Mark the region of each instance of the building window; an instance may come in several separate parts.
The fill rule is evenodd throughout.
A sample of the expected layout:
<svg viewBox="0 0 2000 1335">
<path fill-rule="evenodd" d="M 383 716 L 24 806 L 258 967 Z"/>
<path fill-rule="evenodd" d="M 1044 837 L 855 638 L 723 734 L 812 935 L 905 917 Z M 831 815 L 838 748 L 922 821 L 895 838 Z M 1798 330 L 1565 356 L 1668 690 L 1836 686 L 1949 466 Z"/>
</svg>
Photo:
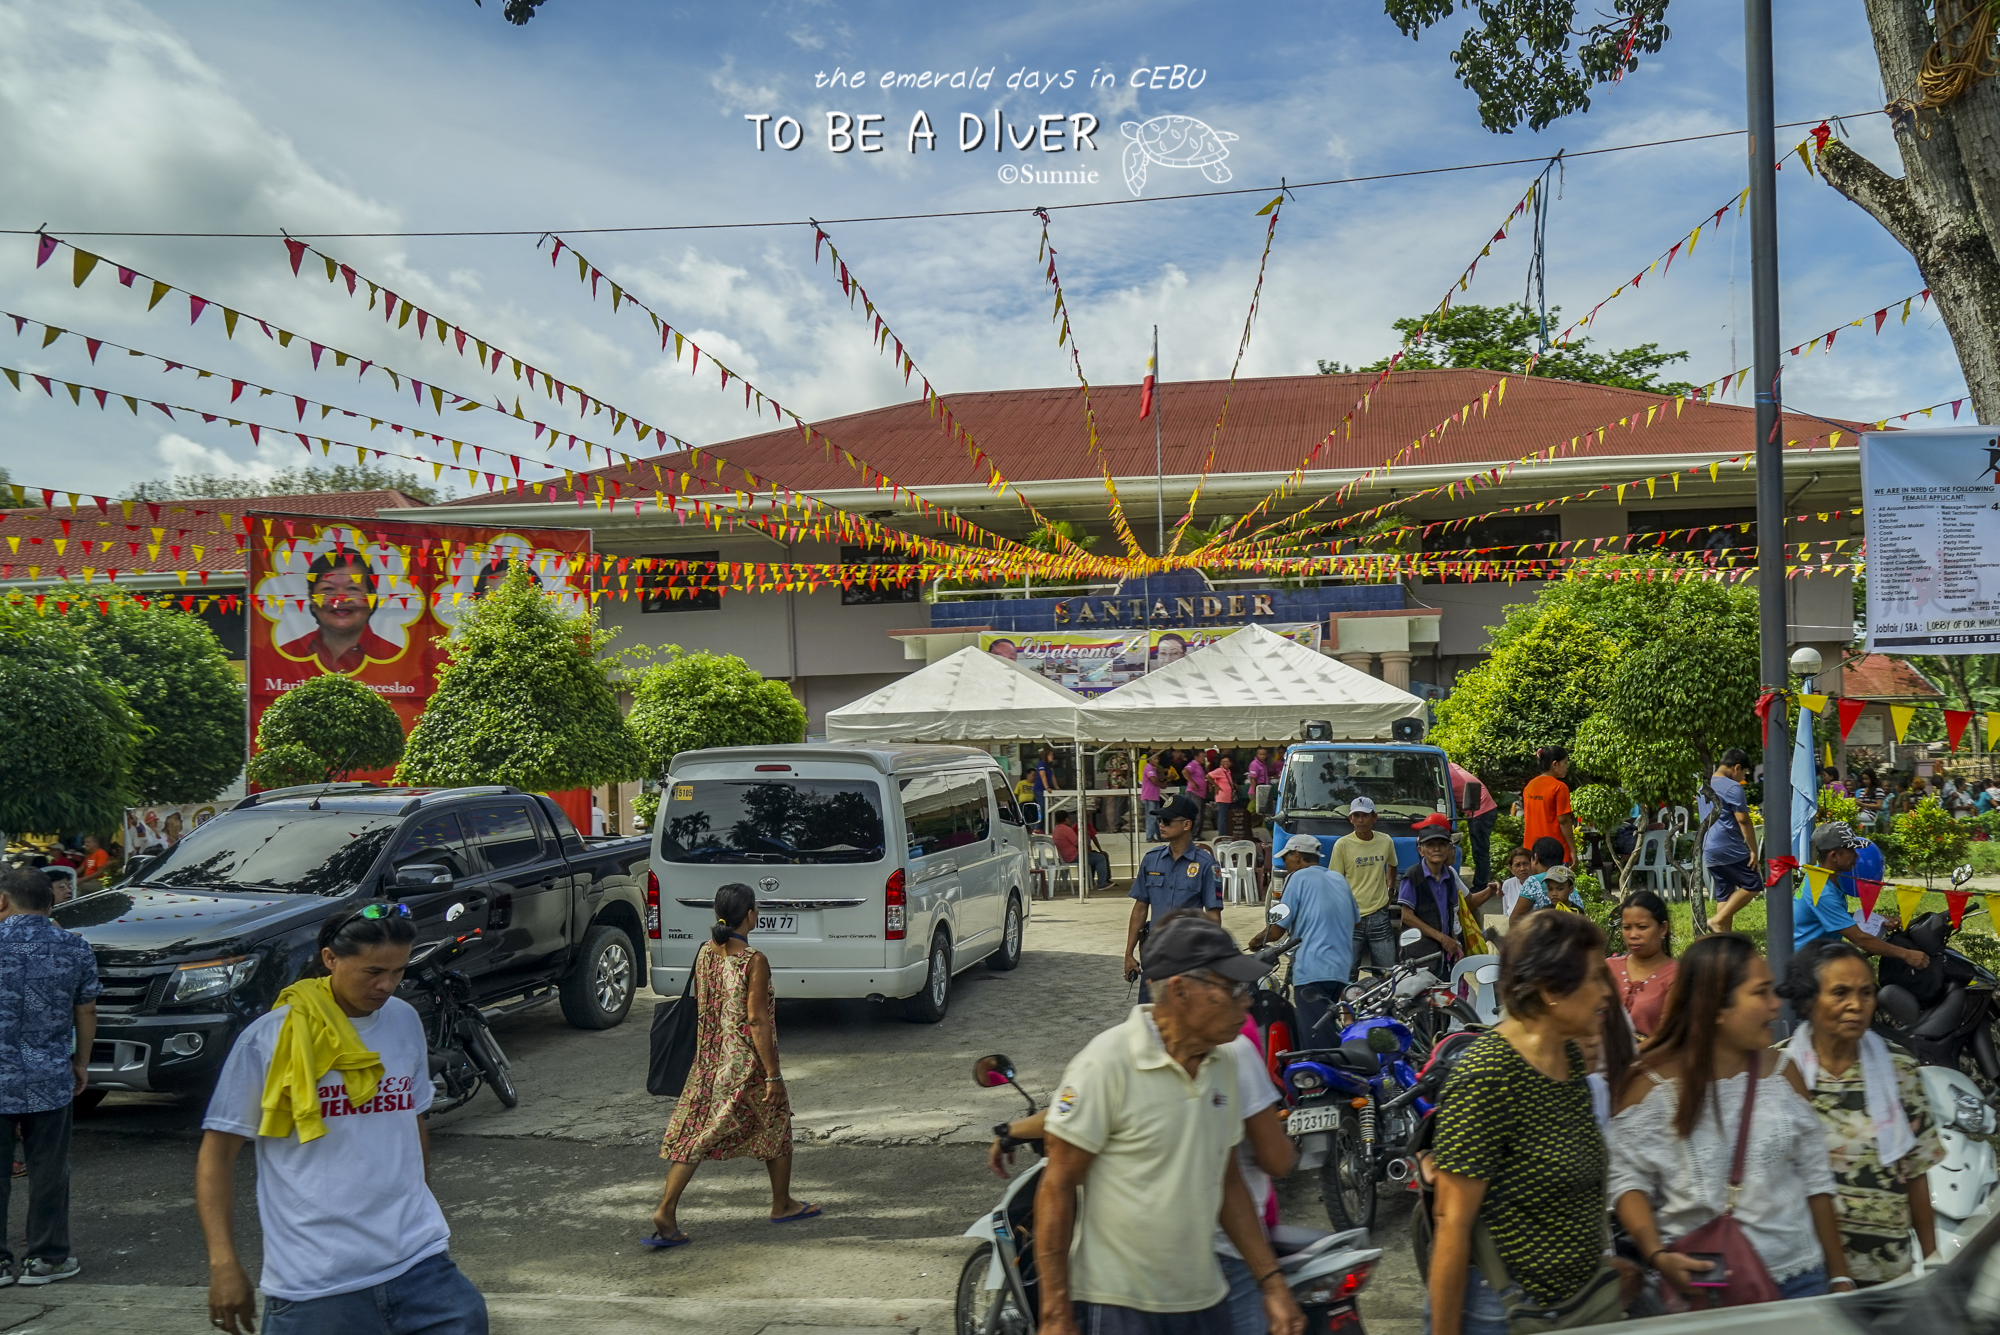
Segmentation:
<svg viewBox="0 0 2000 1335">
<path fill-rule="evenodd" d="M 714 586 L 713 566 L 720 559 L 718 550 L 654 555 L 646 558 L 650 567 L 641 572 L 642 613 L 656 613 L 719 609 L 722 595 Z"/>
<path fill-rule="evenodd" d="M 1462 553 L 1489 548 L 1504 549 L 1490 553 L 1494 557 L 1504 559 L 1541 557 L 1549 554 L 1545 548 L 1516 553 L 1513 549 L 1528 545 L 1560 542 L 1562 537 L 1560 517 L 1552 514 L 1500 516 L 1478 520 L 1468 525 L 1434 530 L 1422 539 L 1425 553 L 1440 552 Z"/>
<path fill-rule="evenodd" d="M 851 584 L 844 584 L 841 593 L 842 606 L 850 606 L 921 602 L 923 589 L 922 581 L 911 572 L 906 582 L 900 585 L 893 582 L 896 572 L 885 572 L 882 578 L 872 583 L 858 579 Z M 912 557 L 903 554 L 882 552 L 859 546 L 841 546 L 841 560 L 842 566 L 912 566 Z"/>
<path fill-rule="evenodd" d="M 1635 536 L 1627 549 L 1634 552 L 1701 553 L 1714 560 L 1753 562 L 1756 558 L 1754 508 L 1717 507 L 1694 510 L 1628 511 L 1628 533 Z"/>
</svg>

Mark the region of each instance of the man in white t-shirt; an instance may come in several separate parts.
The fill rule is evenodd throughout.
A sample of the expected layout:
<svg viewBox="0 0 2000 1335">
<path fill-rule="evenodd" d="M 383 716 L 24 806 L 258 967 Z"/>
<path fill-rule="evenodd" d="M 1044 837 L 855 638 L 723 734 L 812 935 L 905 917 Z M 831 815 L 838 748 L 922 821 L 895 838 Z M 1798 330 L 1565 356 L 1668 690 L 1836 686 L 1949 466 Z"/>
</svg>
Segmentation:
<svg viewBox="0 0 2000 1335">
<path fill-rule="evenodd" d="M 286 1104 L 285 1135 L 275 1135 L 264 1099 L 272 1066 L 295 1040 L 280 1038 L 292 1005 L 280 1004 L 243 1031 L 225 1064 L 206 1114 L 197 1171 L 197 1207 L 210 1254 L 210 1325 L 231 1334 L 254 1330 L 255 1302 L 233 1242 L 234 1167 L 244 1143 L 255 1142 L 258 1212 L 263 1231 L 264 1335 L 487 1335 L 485 1301 L 447 1255 L 449 1228 L 427 1184 L 429 1149 L 424 1117 L 433 1095 L 423 1026 L 414 1008 L 393 995 L 408 963 L 414 932 L 400 905 L 373 904 L 330 922 L 321 935 L 321 959 L 331 978 L 294 983 L 279 1002 L 310 986 L 326 987 L 363 1048 L 380 1060 L 373 1094 L 357 1105 L 347 1097 L 349 1073 L 333 1066 L 317 1078 L 317 1110 Z"/>
</svg>

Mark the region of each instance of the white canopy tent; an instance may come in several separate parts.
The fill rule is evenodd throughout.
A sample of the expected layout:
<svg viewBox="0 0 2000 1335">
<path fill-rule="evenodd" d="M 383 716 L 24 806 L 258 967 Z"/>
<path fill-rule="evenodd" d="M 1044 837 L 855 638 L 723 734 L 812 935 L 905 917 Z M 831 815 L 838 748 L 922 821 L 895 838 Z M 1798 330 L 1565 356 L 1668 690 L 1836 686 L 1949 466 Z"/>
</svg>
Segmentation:
<svg viewBox="0 0 2000 1335">
<path fill-rule="evenodd" d="M 828 741 L 873 742 L 1034 742 L 1057 737 L 1075 738 L 1084 697 L 1006 660 L 969 646 L 824 716 Z"/>
<path fill-rule="evenodd" d="M 1334 740 L 1389 740 L 1394 721 L 1424 714 L 1422 699 L 1321 653 L 1253 624 L 1159 671 L 1152 672 L 1084 705 L 1081 728 L 1086 739 L 1112 743 L 1190 742 L 1227 745 L 1279 742 L 1297 738 L 1302 720 L 1329 720 Z"/>
</svg>

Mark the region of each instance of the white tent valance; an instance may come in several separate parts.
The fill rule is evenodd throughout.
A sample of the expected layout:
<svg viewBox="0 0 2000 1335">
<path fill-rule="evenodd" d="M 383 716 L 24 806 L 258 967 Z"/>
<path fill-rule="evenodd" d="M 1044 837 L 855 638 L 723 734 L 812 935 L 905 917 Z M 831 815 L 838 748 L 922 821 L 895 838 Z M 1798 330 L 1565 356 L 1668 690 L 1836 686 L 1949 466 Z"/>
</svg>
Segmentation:
<svg viewBox="0 0 2000 1335">
<path fill-rule="evenodd" d="M 1161 670 L 1148 674 L 1086 704 L 1082 712 L 1083 737 L 1099 742 L 1141 744 L 1158 742 L 1267 743 L 1297 738 L 1302 720 L 1330 720 L 1335 740 L 1389 740 L 1394 721 L 1424 714 L 1421 698 L 1257 625 L 1251 625 Z"/>
<path fill-rule="evenodd" d="M 1030 742 L 1075 736 L 1082 697 L 1007 660 L 968 646 L 857 701 L 826 713 L 826 734 L 829 741 L 927 742 Z"/>
</svg>

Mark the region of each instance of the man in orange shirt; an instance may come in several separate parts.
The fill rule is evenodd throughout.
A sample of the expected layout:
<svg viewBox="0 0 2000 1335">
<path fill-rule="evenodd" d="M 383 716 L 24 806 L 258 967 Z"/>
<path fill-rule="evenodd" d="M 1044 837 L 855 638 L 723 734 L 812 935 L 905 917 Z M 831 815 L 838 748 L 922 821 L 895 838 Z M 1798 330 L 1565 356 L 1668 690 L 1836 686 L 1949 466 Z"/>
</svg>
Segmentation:
<svg viewBox="0 0 2000 1335">
<path fill-rule="evenodd" d="M 1571 808 L 1570 790 L 1565 780 L 1569 767 L 1569 756 L 1565 747 L 1549 746 L 1537 751 L 1537 761 L 1541 772 L 1523 789 L 1524 845 L 1532 849 L 1537 838 L 1553 837 L 1562 844 L 1568 861 L 1573 864 L 1576 856 L 1574 835 L 1577 822 Z"/>
</svg>

